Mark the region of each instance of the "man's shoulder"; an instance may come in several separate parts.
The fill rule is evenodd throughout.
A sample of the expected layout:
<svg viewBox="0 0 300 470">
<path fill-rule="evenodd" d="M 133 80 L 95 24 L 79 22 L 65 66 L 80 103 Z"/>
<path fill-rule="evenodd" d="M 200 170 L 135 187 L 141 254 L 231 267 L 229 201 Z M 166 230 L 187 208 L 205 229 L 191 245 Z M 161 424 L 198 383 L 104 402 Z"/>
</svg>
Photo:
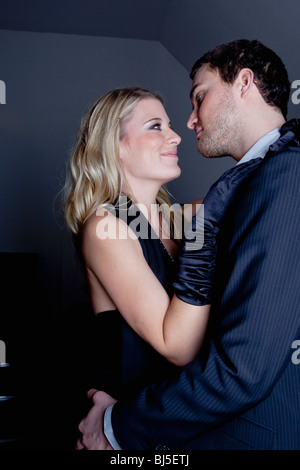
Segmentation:
<svg viewBox="0 0 300 470">
<path fill-rule="evenodd" d="M 281 207 L 284 211 L 284 208 L 292 204 L 292 200 L 300 202 L 300 187 L 299 183 L 300 169 L 300 147 L 286 147 L 275 154 L 268 154 L 248 180 L 243 190 L 240 201 L 249 208 L 260 210 L 263 207 L 269 207 L 274 206 L 275 210 Z"/>
<path fill-rule="evenodd" d="M 291 145 L 289 145 L 276 152 L 269 152 L 263 160 L 262 164 L 259 168 L 253 177 L 262 178 L 260 177 L 266 178 L 268 173 L 271 177 L 272 174 L 276 173 L 278 177 L 283 176 L 290 175 L 295 177 L 299 177 L 300 161 L 300 147 Z"/>
<path fill-rule="evenodd" d="M 266 156 L 247 180 L 241 189 L 237 201 L 236 209 L 247 207 L 251 212 L 256 209 L 261 210 L 262 206 L 266 206 L 270 207 L 273 205 L 278 207 L 290 204 L 292 199 L 300 202 L 300 187 L 299 183 L 300 169 L 300 147 L 292 147 L 286 146 L 276 153 L 270 153 Z"/>
</svg>

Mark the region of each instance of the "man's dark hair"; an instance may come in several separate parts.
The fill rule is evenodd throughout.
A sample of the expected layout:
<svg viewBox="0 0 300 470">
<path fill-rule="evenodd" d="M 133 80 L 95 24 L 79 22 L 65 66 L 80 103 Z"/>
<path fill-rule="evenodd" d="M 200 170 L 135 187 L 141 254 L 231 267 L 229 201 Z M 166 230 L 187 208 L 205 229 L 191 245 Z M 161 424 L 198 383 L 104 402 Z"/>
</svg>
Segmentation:
<svg viewBox="0 0 300 470">
<path fill-rule="evenodd" d="M 236 78 L 241 69 L 248 68 L 253 71 L 255 83 L 259 91 L 266 103 L 280 109 L 285 119 L 287 114 L 290 91 L 290 83 L 285 65 L 276 53 L 257 40 L 252 40 L 240 39 L 229 43 L 220 45 L 209 51 L 196 61 L 192 68 L 190 75 L 192 80 L 196 73 L 201 66 L 205 64 L 209 65 L 211 69 L 218 69 L 221 77 L 226 83 L 232 84 Z"/>
</svg>

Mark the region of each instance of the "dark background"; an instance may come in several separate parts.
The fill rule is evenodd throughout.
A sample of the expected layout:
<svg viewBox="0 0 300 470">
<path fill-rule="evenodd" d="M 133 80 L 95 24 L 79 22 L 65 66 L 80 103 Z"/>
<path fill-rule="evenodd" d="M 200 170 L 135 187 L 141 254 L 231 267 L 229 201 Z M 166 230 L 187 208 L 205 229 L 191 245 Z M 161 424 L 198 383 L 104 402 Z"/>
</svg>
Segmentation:
<svg viewBox="0 0 300 470">
<path fill-rule="evenodd" d="M 183 138 L 179 151 L 182 177 L 169 185 L 175 201 L 184 202 L 203 196 L 220 174 L 234 164 L 230 158 L 207 160 L 198 154 L 194 135 L 185 126 L 190 112 L 189 91 L 190 87 L 189 70 L 197 58 L 217 44 L 240 38 L 258 39 L 278 53 L 286 65 L 294 88 L 290 101 L 288 118 L 298 117 L 297 81 L 300 77 L 299 49 L 300 39 L 299 21 L 300 5 L 299 0 L 254 0 L 250 2 L 234 0 L 22 0 L 0 0 L 0 78 L 5 84 L 5 104 L 0 104 L 0 187 L 1 217 L 0 230 L 1 298 L 0 339 L 6 343 L 7 361 L 11 363 L 10 378 L 6 369 L 0 368 L 0 396 L 10 383 L 19 401 L 4 409 L 0 401 L 0 419 L 5 430 L 0 432 L 0 441 L 11 436 L 23 436 L 16 446 L 35 448 L 72 448 L 77 411 L 79 383 L 83 389 L 90 358 L 90 314 L 79 265 L 74 254 L 69 232 L 65 228 L 60 206 L 60 195 L 65 173 L 65 164 L 76 135 L 81 116 L 98 97 L 109 89 L 124 86 L 143 86 L 157 91 L 164 97 L 166 108 L 175 129 Z"/>
</svg>

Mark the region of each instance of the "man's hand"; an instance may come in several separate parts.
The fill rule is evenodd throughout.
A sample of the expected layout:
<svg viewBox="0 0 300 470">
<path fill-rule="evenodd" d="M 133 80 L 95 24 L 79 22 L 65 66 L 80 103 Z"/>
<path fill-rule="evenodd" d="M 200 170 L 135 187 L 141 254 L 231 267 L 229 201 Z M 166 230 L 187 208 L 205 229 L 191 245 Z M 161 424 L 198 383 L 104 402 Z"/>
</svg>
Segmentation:
<svg viewBox="0 0 300 470">
<path fill-rule="evenodd" d="M 93 400 L 93 405 L 86 417 L 82 419 L 78 427 L 80 432 L 82 433 L 82 437 L 77 441 L 76 450 L 113 450 L 113 449 L 106 438 L 103 429 L 103 421 L 106 408 L 117 401 L 103 391 L 99 391 L 95 389 L 90 389 L 87 394 L 88 398 Z"/>
</svg>

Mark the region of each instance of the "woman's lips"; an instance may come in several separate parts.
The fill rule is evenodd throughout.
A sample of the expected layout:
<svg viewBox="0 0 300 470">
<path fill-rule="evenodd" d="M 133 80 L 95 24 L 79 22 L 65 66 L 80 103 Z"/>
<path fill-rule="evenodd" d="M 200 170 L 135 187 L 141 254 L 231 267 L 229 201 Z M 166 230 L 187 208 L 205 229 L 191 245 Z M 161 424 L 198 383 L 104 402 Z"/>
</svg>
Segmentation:
<svg viewBox="0 0 300 470">
<path fill-rule="evenodd" d="M 166 151 L 168 152 L 163 152 L 161 155 L 165 157 L 174 157 L 172 158 L 177 157 L 178 159 L 177 151 Z"/>
</svg>

